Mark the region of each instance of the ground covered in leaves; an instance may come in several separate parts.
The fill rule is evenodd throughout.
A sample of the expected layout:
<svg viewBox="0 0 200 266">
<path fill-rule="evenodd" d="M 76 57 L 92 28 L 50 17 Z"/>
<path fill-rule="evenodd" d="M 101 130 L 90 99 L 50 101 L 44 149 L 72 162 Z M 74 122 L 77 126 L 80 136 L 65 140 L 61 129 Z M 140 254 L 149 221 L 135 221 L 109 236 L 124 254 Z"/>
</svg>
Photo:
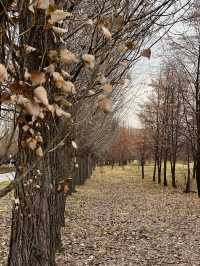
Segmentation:
<svg viewBox="0 0 200 266">
<path fill-rule="evenodd" d="M 95 265 L 119 266 L 132 265 L 183 265 L 200 265 L 200 201 L 195 193 L 187 194 L 182 193 L 182 187 L 175 191 L 170 188 L 166 188 L 152 183 L 150 176 L 143 181 L 140 179 L 138 170 L 133 171 L 133 167 L 129 166 L 124 169 L 118 168 L 113 170 L 106 168 L 96 170 L 92 178 L 88 180 L 84 186 L 78 187 L 78 192 L 68 197 L 66 205 L 66 225 L 62 232 L 63 243 L 63 247 L 57 256 L 57 265 L 60 266 L 66 265 L 70 266 Z M 6 252 L 7 239 L 6 234 L 8 221 L 3 216 L 4 210 L 0 210 L 0 220 L 1 224 L 0 237 L 0 259 L 5 258 Z"/>
<path fill-rule="evenodd" d="M 146 180 L 142 181 L 139 176 L 137 171 L 133 172 L 131 167 L 123 169 L 118 168 L 113 170 L 104 169 L 96 171 L 94 177 L 87 181 L 85 185 L 79 188 L 77 193 L 68 199 L 66 207 L 66 226 L 63 231 L 64 247 L 64 251 L 60 258 L 61 265 L 68 265 L 72 266 L 79 265 L 116 265 L 120 266 L 131 265 L 194 265 L 200 265 L 200 201 L 195 194 L 186 195 L 179 190 L 165 189 L 151 182 L 150 177 Z"/>
</svg>

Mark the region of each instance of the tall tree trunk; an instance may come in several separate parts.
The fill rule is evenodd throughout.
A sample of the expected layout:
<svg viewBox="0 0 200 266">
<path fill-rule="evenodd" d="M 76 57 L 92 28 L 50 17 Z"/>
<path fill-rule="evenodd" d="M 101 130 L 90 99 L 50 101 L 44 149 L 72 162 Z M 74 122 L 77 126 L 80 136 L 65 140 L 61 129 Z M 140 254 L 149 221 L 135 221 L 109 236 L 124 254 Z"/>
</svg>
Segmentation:
<svg viewBox="0 0 200 266">
<path fill-rule="evenodd" d="M 158 184 L 161 184 L 161 175 L 162 165 L 162 161 L 159 160 L 158 163 L 158 167 L 157 165 L 158 168 L 158 172 L 157 170 L 158 174 Z"/>
<path fill-rule="evenodd" d="M 190 192 L 191 181 L 190 174 L 190 160 L 189 149 L 188 147 L 187 160 L 187 174 L 186 187 L 185 192 L 188 193 Z"/>
<path fill-rule="evenodd" d="M 55 197 L 51 197 L 52 191 L 54 188 L 52 184 L 54 183 L 49 164 L 49 157 L 48 155 L 43 159 L 37 161 L 37 166 L 26 176 L 24 180 L 20 181 L 15 193 L 15 204 L 13 208 L 12 227 L 10 245 L 10 250 L 8 262 L 8 266 L 28 266 L 32 265 L 37 266 L 55 266 L 55 243 L 53 242 L 51 228 L 53 226 L 51 216 L 51 212 L 50 208 L 54 207 L 55 203 Z M 19 145 L 19 158 L 17 163 L 18 167 L 17 166 L 16 180 L 27 170 L 32 168 L 32 163 L 37 160 L 33 152 L 21 147 L 21 134 L 20 132 Z M 50 140 L 49 136 L 47 135 L 48 140 Z"/>
<path fill-rule="evenodd" d="M 161 153 L 158 159 L 158 163 L 157 168 L 158 166 L 158 172 L 157 170 L 158 174 L 158 184 L 161 184 L 161 180 L 162 166 L 162 156 Z"/>
<path fill-rule="evenodd" d="M 164 161 L 163 172 L 164 178 L 163 176 L 164 181 L 163 179 L 164 183 L 164 186 L 167 186 L 167 149 L 165 152 Z"/>
<path fill-rule="evenodd" d="M 171 169 L 172 183 L 173 188 L 176 188 L 176 162 L 177 161 L 173 160 L 171 162 Z"/>
<path fill-rule="evenodd" d="M 162 166 L 163 151 L 163 147 L 161 146 L 159 151 L 158 154 L 158 158 L 157 156 L 158 160 L 158 167 L 157 165 L 158 169 L 157 173 L 158 175 L 158 184 L 161 184 L 161 180 Z"/>
<path fill-rule="evenodd" d="M 157 161 L 157 157 L 156 155 L 154 159 L 154 163 L 153 176 L 153 182 L 157 181 L 156 180 L 156 175 Z"/>
<path fill-rule="evenodd" d="M 63 190 L 57 192 L 57 183 L 61 177 L 60 174 L 62 164 L 58 159 L 60 154 L 56 152 L 46 153 L 44 158 L 38 159 L 32 151 L 22 145 L 25 136 L 22 130 L 23 125 L 19 125 L 19 146 L 16 175 L 16 180 L 18 180 L 18 184 L 16 188 L 15 195 L 16 199 L 13 207 L 12 224 L 10 244 L 10 249 L 8 261 L 9 266 L 55 266 L 55 255 L 56 249 L 61 245 L 60 229 L 64 224 L 64 211 L 65 195 Z M 29 58 L 27 58 L 26 65 L 30 71 L 39 69 L 40 61 L 39 53 L 44 54 L 48 43 L 48 48 L 55 48 L 48 39 L 48 33 L 43 31 L 43 26 L 46 22 L 46 17 L 43 10 L 38 9 L 35 15 L 35 25 L 31 29 L 30 40 L 27 40 L 27 44 L 32 46 L 37 49 L 35 53 L 30 54 Z M 55 122 L 52 118 L 48 118 L 45 123 L 51 127 L 43 126 L 40 131 L 44 141 L 44 150 L 48 149 L 54 141 L 56 129 Z M 24 33 L 29 26 L 30 13 L 25 12 L 20 25 L 20 31 Z M 51 85 L 49 84 L 48 92 L 52 91 Z M 23 119 L 28 121 L 28 117 L 24 116 Z M 22 179 L 20 179 L 22 175 L 26 176 Z M 37 131 L 37 127 L 32 129 Z"/>
<path fill-rule="evenodd" d="M 196 156 L 194 156 L 193 159 L 193 163 L 192 174 L 192 178 L 195 179 L 196 177 Z"/>
<path fill-rule="evenodd" d="M 143 158 L 141 161 L 141 169 L 142 175 L 142 179 L 144 179 L 144 163 L 145 165 Z"/>
<path fill-rule="evenodd" d="M 197 152 L 197 156 L 196 169 L 196 179 L 197 187 L 198 195 L 200 198 L 200 144 L 199 142 L 199 147 Z"/>
<path fill-rule="evenodd" d="M 200 95 L 199 84 L 200 66 L 200 45 L 199 43 L 199 48 L 198 61 L 197 70 L 196 87 L 196 114 L 197 132 L 197 143 L 196 160 L 196 179 L 198 195 L 200 198 Z"/>
</svg>

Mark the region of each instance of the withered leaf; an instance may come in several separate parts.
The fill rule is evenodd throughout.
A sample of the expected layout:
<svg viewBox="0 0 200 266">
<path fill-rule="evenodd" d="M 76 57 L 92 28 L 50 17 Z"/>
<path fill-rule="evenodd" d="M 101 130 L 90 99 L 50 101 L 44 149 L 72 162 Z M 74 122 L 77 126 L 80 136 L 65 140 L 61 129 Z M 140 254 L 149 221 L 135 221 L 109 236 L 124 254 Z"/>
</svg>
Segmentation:
<svg viewBox="0 0 200 266">
<path fill-rule="evenodd" d="M 132 41 L 127 41 L 126 43 L 126 47 L 130 50 L 134 50 L 136 47 L 134 42 Z"/>
<path fill-rule="evenodd" d="M 149 48 L 145 49 L 144 49 L 141 54 L 142 57 L 145 57 L 149 59 L 151 58 L 151 49 Z"/>
<path fill-rule="evenodd" d="M 33 92 L 32 87 L 27 85 L 28 84 L 23 83 L 25 84 L 20 84 L 16 82 L 11 84 L 10 85 L 10 89 L 12 93 L 18 95 L 22 95 L 27 98 L 32 99 L 33 99 Z"/>
</svg>

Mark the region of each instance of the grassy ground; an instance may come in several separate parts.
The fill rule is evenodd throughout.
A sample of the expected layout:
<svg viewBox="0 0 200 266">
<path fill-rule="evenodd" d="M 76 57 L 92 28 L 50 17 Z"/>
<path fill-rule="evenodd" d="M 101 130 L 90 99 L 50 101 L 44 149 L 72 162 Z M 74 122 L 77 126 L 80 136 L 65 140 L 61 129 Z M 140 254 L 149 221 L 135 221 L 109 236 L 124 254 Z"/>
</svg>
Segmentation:
<svg viewBox="0 0 200 266">
<path fill-rule="evenodd" d="M 136 178 L 140 179 L 141 177 L 141 168 L 137 165 L 139 164 L 133 164 L 133 163 L 123 167 L 115 166 L 113 170 L 112 167 L 108 166 L 98 168 L 97 173 L 100 174 L 102 173 L 107 176 L 119 177 L 122 176 L 134 176 L 134 178 Z M 185 188 L 185 178 L 187 175 L 187 165 L 182 163 L 177 163 L 176 168 L 176 177 L 177 189 L 183 191 Z M 145 166 L 145 181 L 143 182 L 145 186 L 152 185 L 153 168 L 153 164 L 147 163 Z M 168 163 L 167 166 L 168 189 L 172 189 L 172 184 L 170 168 L 170 163 Z M 191 186 L 193 191 L 196 191 L 196 181 L 191 179 Z M 191 165 L 191 174 L 192 172 L 192 163 Z M 163 182 L 163 177 L 162 179 L 162 184 Z"/>
<path fill-rule="evenodd" d="M 199 209 L 200 202 L 195 193 L 188 194 L 182 193 L 184 186 L 184 176 L 188 168 L 180 163 L 177 167 L 178 190 L 173 190 L 170 184 L 170 173 L 168 173 L 169 181 L 169 187 L 167 188 L 152 182 L 152 165 L 145 166 L 145 179 L 141 180 L 141 172 L 137 165 L 132 164 L 124 167 L 116 167 L 112 168 L 107 166 L 98 168 L 94 171 L 92 178 L 88 179 L 84 185 L 77 188 L 78 192 L 67 198 L 66 207 L 66 225 L 62 231 L 63 247 L 57 255 L 57 266 L 82 266 L 86 265 L 119 266 L 136 266 L 140 265 L 155 266 L 159 265 L 164 266 L 172 265 L 175 266 L 194 266 L 200 265 L 199 259 L 200 249 L 200 207 Z M 0 266 L 7 266 L 6 262 L 9 239 L 12 198 L 9 196 L 0 200 Z"/>
<path fill-rule="evenodd" d="M 155 266 L 159 265 L 164 266 L 170 265 L 177 266 L 191 266 L 200 265 L 199 259 L 200 249 L 199 238 L 200 240 L 200 231 L 199 227 L 200 219 L 200 202 L 195 193 L 188 194 L 182 193 L 181 184 L 184 184 L 184 179 L 181 178 L 186 169 L 182 165 L 178 166 L 178 173 L 179 189 L 166 188 L 152 182 L 151 178 L 152 174 L 152 166 L 146 166 L 146 178 L 142 181 L 140 172 L 136 165 L 129 165 L 124 168 L 118 167 L 114 168 L 108 167 L 97 168 L 92 178 L 87 181 L 85 185 L 78 188 L 78 192 L 67 199 L 66 208 L 66 226 L 63 230 L 62 235 L 64 244 L 62 253 L 57 256 L 58 265 L 62 266 L 66 265 L 71 266 L 93 265 L 116 266 L 136 266 L 140 265 Z"/>
</svg>

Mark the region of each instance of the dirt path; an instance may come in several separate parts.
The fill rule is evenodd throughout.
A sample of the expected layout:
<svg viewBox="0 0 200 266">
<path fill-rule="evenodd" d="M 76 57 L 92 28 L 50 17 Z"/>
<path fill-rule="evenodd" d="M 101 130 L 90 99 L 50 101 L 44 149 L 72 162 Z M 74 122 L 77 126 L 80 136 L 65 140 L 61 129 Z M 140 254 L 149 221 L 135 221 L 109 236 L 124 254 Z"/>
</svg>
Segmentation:
<svg viewBox="0 0 200 266">
<path fill-rule="evenodd" d="M 110 266 L 141 265 L 160 265 L 164 266 L 169 265 L 194 265 L 200 265 L 200 201 L 195 194 L 188 195 L 163 188 L 152 183 L 150 179 L 142 181 L 135 173 L 131 177 L 132 171 L 122 171 L 116 170 L 102 173 L 97 170 L 95 174 L 85 185 L 78 188 L 78 192 L 68 198 L 66 206 L 66 226 L 63 230 L 62 235 L 64 245 L 57 258 L 57 266 L 103 265 Z M 0 209 L 0 221 L 1 225 L 0 236 L 0 265 L 6 265 L 5 261 L 8 242 L 8 226 L 9 222 L 5 216 L 3 209 Z"/>
<path fill-rule="evenodd" d="M 129 265 L 150 265 L 154 266 L 159 265 L 200 265 L 200 202 L 195 195 L 188 195 L 163 189 L 146 181 L 143 184 L 140 179 L 129 176 L 121 178 L 116 176 L 112 178 L 98 173 L 97 176 L 88 181 L 86 185 L 79 188 L 79 192 L 68 199 L 66 207 L 66 226 L 63 232 L 64 248 L 58 259 L 58 265 L 67 265 L 71 266 L 88 265 L 105 265 L 109 266 L 114 265 L 122 266 Z"/>
</svg>

